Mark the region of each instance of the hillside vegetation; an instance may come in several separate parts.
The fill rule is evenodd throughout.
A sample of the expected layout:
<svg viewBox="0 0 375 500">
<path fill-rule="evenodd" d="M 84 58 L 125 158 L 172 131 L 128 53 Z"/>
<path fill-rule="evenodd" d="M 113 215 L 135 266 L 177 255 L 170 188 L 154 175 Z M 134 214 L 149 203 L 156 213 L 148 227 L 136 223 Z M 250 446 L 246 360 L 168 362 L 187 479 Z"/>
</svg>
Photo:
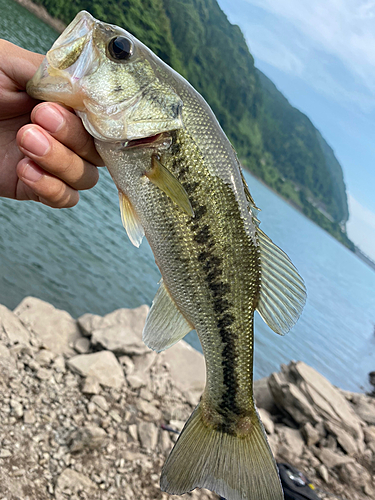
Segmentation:
<svg viewBox="0 0 375 500">
<path fill-rule="evenodd" d="M 244 167 L 248 169 L 300 209 L 309 217 L 354 251 L 354 245 L 347 237 L 344 229 L 348 216 L 346 192 L 341 168 L 332 150 L 308 118 L 290 104 L 267 77 L 255 68 L 253 58 L 249 51 L 239 26 L 231 25 L 215 0 L 91 0 L 33 0 L 45 7 L 52 16 L 69 23 L 78 11 L 85 9 L 101 20 L 123 26 L 152 49 L 156 54 L 187 78 L 209 103 L 234 146 Z"/>
</svg>

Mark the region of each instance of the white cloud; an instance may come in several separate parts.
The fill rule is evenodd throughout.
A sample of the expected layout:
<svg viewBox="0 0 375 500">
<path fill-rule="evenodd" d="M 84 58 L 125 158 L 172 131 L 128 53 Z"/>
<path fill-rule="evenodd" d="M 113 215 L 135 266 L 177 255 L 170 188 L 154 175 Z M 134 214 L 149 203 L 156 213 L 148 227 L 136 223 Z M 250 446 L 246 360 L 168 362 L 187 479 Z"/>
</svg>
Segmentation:
<svg viewBox="0 0 375 500">
<path fill-rule="evenodd" d="M 360 106 L 367 112 L 375 108 L 375 0 L 315 0 L 311 2 L 300 0 L 244 0 L 248 3 L 274 16 L 276 21 L 271 31 L 264 24 L 256 25 L 250 18 L 242 23 L 250 45 L 256 58 L 264 61 L 284 71 L 296 74 L 315 86 L 314 79 L 321 80 L 331 80 L 328 86 L 321 87 L 318 80 L 315 88 L 320 91 Z M 282 69 L 283 58 L 288 62 Z M 344 90 L 349 84 L 349 91 Z"/>
<path fill-rule="evenodd" d="M 347 224 L 347 231 L 349 236 L 360 249 L 372 259 L 375 261 L 375 214 L 356 200 L 352 195 L 348 194 L 350 218 Z"/>
</svg>

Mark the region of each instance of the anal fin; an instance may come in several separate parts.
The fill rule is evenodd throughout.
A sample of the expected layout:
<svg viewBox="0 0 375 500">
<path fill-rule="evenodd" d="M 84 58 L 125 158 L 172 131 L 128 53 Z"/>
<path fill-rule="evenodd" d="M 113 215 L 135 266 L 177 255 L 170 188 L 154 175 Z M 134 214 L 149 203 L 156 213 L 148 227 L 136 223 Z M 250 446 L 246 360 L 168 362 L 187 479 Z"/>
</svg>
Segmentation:
<svg viewBox="0 0 375 500">
<path fill-rule="evenodd" d="M 186 320 L 178 309 L 166 288 L 162 280 L 161 280 L 159 288 L 153 301 L 152 306 L 146 320 L 145 326 L 143 332 L 143 340 L 146 345 L 153 350 L 160 352 L 172 346 L 180 340 L 194 328 Z"/>
</svg>

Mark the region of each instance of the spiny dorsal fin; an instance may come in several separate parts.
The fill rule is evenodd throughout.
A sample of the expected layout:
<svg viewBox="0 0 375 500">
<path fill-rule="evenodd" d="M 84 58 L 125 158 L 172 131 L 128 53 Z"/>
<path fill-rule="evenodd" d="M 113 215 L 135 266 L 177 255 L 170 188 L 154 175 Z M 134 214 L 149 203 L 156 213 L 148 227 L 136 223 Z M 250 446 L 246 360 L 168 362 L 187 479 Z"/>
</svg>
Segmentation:
<svg viewBox="0 0 375 500">
<path fill-rule="evenodd" d="M 139 247 L 142 241 L 144 234 L 144 230 L 134 209 L 130 201 L 126 195 L 119 190 L 119 200 L 121 216 L 121 220 L 131 242 L 137 247 Z"/>
<path fill-rule="evenodd" d="M 282 335 L 286 333 L 294 326 L 300 315 L 306 301 L 306 290 L 303 280 L 287 255 L 278 247 L 273 242 L 263 231 L 257 228 L 257 233 L 260 247 L 261 263 L 261 291 L 257 309 L 263 319 L 271 329 L 277 333 Z"/>
<path fill-rule="evenodd" d="M 161 279 L 159 288 L 153 301 L 152 306 L 146 320 L 145 326 L 143 332 L 143 341 L 148 347 L 158 352 L 165 350 L 175 344 L 194 328 L 187 322 L 178 309 Z"/>
<path fill-rule="evenodd" d="M 145 174 L 151 182 L 157 186 L 160 189 L 175 203 L 190 216 L 194 216 L 194 212 L 190 203 L 188 195 L 186 191 L 182 185 L 174 175 L 165 167 L 161 163 L 155 155 L 152 158 L 152 169 Z"/>
<path fill-rule="evenodd" d="M 257 226 L 259 226 L 260 222 L 258 218 L 257 219 L 257 214 L 260 210 L 256 205 L 254 200 L 250 192 L 246 181 L 243 174 L 241 167 L 239 163 L 239 168 L 243 185 L 244 189 L 245 196 L 248 202 L 249 206 L 249 211 L 252 215 L 253 221 L 256 225 Z"/>
</svg>

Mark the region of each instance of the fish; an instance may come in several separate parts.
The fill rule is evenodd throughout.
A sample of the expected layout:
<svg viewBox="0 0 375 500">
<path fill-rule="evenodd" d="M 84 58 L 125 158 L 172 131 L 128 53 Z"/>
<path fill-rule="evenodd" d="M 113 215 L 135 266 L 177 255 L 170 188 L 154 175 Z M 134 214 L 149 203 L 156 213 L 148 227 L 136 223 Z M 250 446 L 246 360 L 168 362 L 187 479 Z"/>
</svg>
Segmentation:
<svg viewBox="0 0 375 500">
<path fill-rule="evenodd" d="M 186 80 L 161 60 L 148 48 L 125 29 L 99 21 L 86 11 L 81 11 L 52 46 L 34 77 L 27 83 L 27 92 L 36 99 L 57 102 L 74 109 L 95 141 L 95 145 L 118 189 L 122 222 L 132 243 L 138 247 L 146 235 L 162 278 L 145 323 L 143 339 L 148 347 L 158 352 L 169 348 L 195 328 L 199 337 L 206 364 L 206 386 L 198 404 L 189 418 L 162 469 L 160 488 L 171 494 L 182 494 L 197 488 L 207 488 L 230 500 L 283 500 L 283 493 L 276 464 L 254 402 L 253 387 L 254 313 L 258 312 L 269 327 L 279 334 L 285 334 L 297 322 L 307 298 L 303 280 L 286 254 L 261 230 L 257 208 L 244 178 L 237 155 L 206 101 Z"/>
</svg>

